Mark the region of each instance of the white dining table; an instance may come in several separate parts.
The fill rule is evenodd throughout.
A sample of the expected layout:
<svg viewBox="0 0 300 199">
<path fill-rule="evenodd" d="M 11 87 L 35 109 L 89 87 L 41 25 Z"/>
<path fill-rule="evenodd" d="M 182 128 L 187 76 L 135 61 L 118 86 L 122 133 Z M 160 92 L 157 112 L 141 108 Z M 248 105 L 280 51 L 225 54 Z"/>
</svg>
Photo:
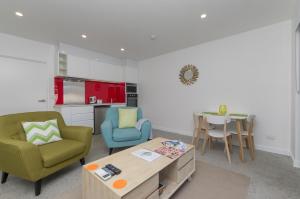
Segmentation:
<svg viewBox="0 0 300 199">
<path fill-rule="evenodd" d="M 241 132 L 244 122 L 247 122 L 248 114 L 240 114 L 230 113 L 232 114 L 228 114 L 228 115 L 233 122 L 235 122 L 235 125 L 238 139 L 239 145 L 240 150 L 239 155 L 241 161 L 244 161 L 244 154 L 243 141 Z M 216 112 L 195 112 L 194 115 L 195 126 L 193 138 L 192 143 L 196 148 L 199 148 L 199 143 L 200 139 L 201 131 L 204 130 L 203 123 L 203 116 L 211 114 L 218 115 L 218 113 Z M 254 154 L 252 148 L 249 152 L 252 159 L 254 159 Z M 249 143 L 249 146 L 253 146 L 252 139 L 250 138 L 248 139 Z M 250 136 L 252 135 L 247 135 Z"/>
</svg>

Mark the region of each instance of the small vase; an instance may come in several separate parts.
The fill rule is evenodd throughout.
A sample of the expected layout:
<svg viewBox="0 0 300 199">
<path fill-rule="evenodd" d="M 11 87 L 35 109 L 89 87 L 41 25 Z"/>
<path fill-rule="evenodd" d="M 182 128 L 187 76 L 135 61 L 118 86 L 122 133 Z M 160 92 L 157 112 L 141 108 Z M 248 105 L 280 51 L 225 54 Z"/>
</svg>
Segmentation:
<svg viewBox="0 0 300 199">
<path fill-rule="evenodd" d="M 227 106 L 225 105 L 220 105 L 219 108 L 219 114 L 224 115 L 227 113 Z"/>
</svg>

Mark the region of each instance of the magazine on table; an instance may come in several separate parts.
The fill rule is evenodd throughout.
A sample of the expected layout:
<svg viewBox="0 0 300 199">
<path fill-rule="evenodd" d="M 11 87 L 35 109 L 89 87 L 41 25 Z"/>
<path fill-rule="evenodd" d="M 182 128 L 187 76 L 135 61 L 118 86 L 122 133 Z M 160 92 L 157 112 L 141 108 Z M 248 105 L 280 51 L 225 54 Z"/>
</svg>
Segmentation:
<svg viewBox="0 0 300 199">
<path fill-rule="evenodd" d="M 140 158 L 145 160 L 149 162 L 151 162 L 160 157 L 161 155 L 161 154 L 145 149 L 140 149 L 131 153 L 133 154 L 133 155 Z"/>
<path fill-rule="evenodd" d="M 172 159 L 173 159 L 180 156 L 185 152 L 187 148 L 186 144 L 180 141 L 176 140 L 167 140 L 169 141 L 165 141 L 161 143 L 165 146 L 163 146 L 155 150 L 155 152 L 160 153 L 158 154 L 164 155 Z"/>
</svg>

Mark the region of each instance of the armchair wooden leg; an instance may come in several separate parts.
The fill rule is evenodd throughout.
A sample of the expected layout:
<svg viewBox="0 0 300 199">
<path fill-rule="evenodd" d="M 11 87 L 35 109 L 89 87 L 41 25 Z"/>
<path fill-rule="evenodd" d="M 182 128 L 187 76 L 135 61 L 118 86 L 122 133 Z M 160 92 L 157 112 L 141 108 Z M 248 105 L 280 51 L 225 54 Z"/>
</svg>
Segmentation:
<svg viewBox="0 0 300 199">
<path fill-rule="evenodd" d="M 35 191 L 35 196 L 36 196 L 40 195 L 41 191 L 41 187 L 42 179 L 39 180 L 34 183 Z"/>
<path fill-rule="evenodd" d="M 83 158 L 79 160 L 81 161 L 80 162 L 80 163 L 82 167 L 85 163 L 85 158 Z"/>
<path fill-rule="evenodd" d="M 7 181 L 8 173 L 4 172 L 2 172 L 1 184 L 3 184 Z"/>
<path fill-rule="evenodd" d="M 111 155 L 113 151 L 113 148 L 109 148 L 109 155 Z"/>
</svg>

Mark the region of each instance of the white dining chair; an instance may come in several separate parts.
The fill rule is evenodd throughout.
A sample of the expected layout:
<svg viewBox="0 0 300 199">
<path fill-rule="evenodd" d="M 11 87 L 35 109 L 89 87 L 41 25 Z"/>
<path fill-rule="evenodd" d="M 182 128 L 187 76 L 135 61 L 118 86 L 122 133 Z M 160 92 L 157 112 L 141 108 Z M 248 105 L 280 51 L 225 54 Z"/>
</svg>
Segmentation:
<svg viewBox="0 0 300 199">
<path fill-rule="evenodd" d="M 227 128 L 228 123 L 230 123 L 230 118 L 227 116 L 214 115 L 206 114 L 208 115 L 204 115 L 205 132 L 205 136 L 204 143 L 202 147 L 202 154 L 206 153 L 205 152 L 206 147 L 206 143 L 211 141 L 213 139 L 221 139 L 224 141 L 225 145 L 225 149 L 229 163 L 231 163 L 231 157 L 230 153 L 231 147 L 231 132 L 228 131 Z M 213 129 L 209 128 L 210 125 L 212 125 L 216 128 Z"/>
<path fill-rule="evenodd" d="M 245 140 L 246 146 L 248 149 L 250 153 L 252 159 L 256 158 L 255 157 L 255 152 L 254 135 L 253 129 L 254 127 L 254 123 L 255 115 L 249 114 L 246 121 L 247 121 L 246 125 L 246 129 L 242 129 L 241 131 L 241 135 L 244 140 Z M 237 131 L 233 131 L 232 133 L 233 135 L 237 135 Z"/>
</svg>

